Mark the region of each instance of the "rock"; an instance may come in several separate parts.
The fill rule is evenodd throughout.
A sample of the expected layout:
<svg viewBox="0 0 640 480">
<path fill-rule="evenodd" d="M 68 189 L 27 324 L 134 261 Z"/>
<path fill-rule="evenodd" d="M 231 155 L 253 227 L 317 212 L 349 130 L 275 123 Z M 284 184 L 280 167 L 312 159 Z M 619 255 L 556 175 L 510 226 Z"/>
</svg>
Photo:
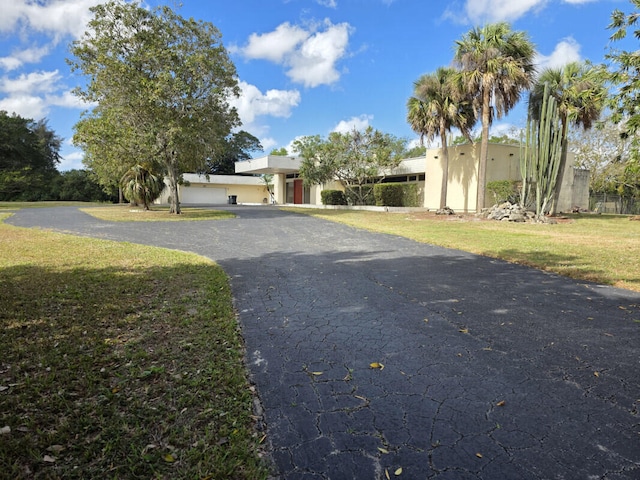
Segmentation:
<svg viewBox="0 0 640 480">
<path fill-rule="evenodd" d="M 450 207 L 446 206 L 445 207 L 436 211 L 436 215 L 454 215 L 455 213 Z"/>
<path fill-rule="evenodd" d="M 483 217 L 492 220 L 510 222 L 527 222 L 534 221 L 535 214 L 528 211 L 518 204 L 512 204 L 509 202 L 503 202 L 505 203 L 495 205 L 485 211 Z"/>
</svg>

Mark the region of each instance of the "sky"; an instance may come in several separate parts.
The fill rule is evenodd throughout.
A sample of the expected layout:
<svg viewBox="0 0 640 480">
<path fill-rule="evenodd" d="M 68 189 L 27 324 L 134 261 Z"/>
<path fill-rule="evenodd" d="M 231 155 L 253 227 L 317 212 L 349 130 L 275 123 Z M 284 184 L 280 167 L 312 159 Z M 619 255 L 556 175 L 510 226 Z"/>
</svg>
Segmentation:
<svg viewBox="0 0 640 480">
<path fill-rule="evenodd" d="M 212 23 L 221 31 L 223 43 L 236 67 L 242 96 L 231 101 L 239 112 L 243 129 L 259 138 L 266 154 L 276 148 L 289 148 L 296 138 L 306 135 L 326 136 L 333 131 L 348 131 L 369 126 L 407 140 L 410 145 L 417 144 L 418 138 L 406 123 L 406 102 L 412 93 L 414 82 L 422 75 L 452 64 L 455 42 L 471 29 L 492 22 L 507 21 L 514 30 L 525 31 L 536 48 L 536 68 L 557 67 L 572 61 L 604 62 L 610 47 L 608 24 L 615 8 L 630 13 L 633 5 L 627 0 L 185 0 L 145 0 L 144 6 L 168 5 L 181 15 Z M 36 120 L 47 119 L 49 127 L 63 138 L 59 171 L 82 167 L 83 152 L 72 144 L 73 127 L 87 107 L 72 94 L 73 88 L 87 81 L 80 74 L 71 72 L 67 62 L 70 43 L 81 37 L 91 16 L 89 8 L 101 2 L 97 0 L 0 0 L 0 110 Z M 524 127 L 526 120 L 525 98 L 507 117 L 494 122 L 491 133 L 499 135 L 511 129 Z"/>
</svg>

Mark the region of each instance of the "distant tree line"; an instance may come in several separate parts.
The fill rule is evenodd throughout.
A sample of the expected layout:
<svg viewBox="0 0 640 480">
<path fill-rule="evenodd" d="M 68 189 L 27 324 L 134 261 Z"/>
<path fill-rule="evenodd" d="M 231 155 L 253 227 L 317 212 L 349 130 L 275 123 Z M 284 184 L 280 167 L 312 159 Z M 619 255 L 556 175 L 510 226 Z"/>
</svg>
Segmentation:
<svg viewBox="0 0 640 480">
<path fill-rule="evenodd" d="M 10 115 L 5 111 L 0 111 L 0 201 L 50 201 L 54 200 L 71 201 L 113 201 L 113 197 L 104 192 L 87 170 L 58 171 L 62 139 L 50 129 L 45 119 L 37 121 L 16 115 Z"/>
</svg>

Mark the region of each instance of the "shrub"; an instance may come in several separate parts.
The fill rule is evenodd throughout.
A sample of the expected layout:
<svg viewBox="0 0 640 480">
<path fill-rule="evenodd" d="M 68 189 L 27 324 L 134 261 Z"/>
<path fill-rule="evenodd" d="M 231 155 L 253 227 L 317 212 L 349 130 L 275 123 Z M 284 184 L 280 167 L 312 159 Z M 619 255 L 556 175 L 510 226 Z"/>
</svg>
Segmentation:
<svg viewBox="0 0 640 480">
<path fill-rule="evenodd" d="M 487 191 L 493 195 L 494 203 L 501 203 L 507 201 L 511 202 L 513 204 L 518 203 L 519 195 L 517 182 L 508 180 L 502 180 L 498 181 L 487 182 Z"/>
<path fill-rule="evenodd" d="M 337 190 L 328 189 L 321 191 L 321 200 L 323 205 L 347 205 L 347 200 L 345 195 L 343 191 Z"/>
<path fill-rule="evenodd" d="M 399 207 L 404 205 L 404 188 L 405 184 L 399 183 L 383 183 L 379 184 L 376 184 L 374 188 L 374 193 L 376 205 L 381 206 L 386 206 Z"/>
<path fill-rule="evenodd" d="M 347 187 L 345 194 L 347 201 L 349 205 L 375 205 L 375 199 L 373 191 L 373 185 L 357 185 L 355 186 Z"/>
</svg>

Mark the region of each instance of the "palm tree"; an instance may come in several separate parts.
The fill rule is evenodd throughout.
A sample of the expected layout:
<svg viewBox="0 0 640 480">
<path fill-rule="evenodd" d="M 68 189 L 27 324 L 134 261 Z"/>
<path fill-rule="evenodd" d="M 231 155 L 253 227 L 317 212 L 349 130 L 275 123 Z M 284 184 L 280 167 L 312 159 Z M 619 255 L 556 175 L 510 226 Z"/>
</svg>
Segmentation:
<svg viewBox="0 0 640 480">
<path fill-rule="evenodd" d="M 500 118 L 511 110 L 519 100 L 522 92 L 530 88 L 535 72 L 533 61 L 535 52 L 534 46 L 525 32 L 512 31 L 508 23 L 500 22 L 473 29 L 456 42 L 455 60 L 461 69 L 461 78 L 466 90 L 474 94 L 474 109 L 477 116 L 481 116 L 482 129 L 480 154 L 478 172 L 478 185 L 477 208 L 478 213 L 484 207 L 486 180 L 486 171 L 488 148 L 489 128 L 494 118 Z"/>
<path fill-rule="evenodd" d="M 539 112 L 546 83 L 551 95 L 555 98 L 562 127 L 561 134 L 561 155 L 559 169 L 551 206 L 551 213 L 555 215 L 561 185 L 566 167 L 568 146 L 568 128 L 570 123 L 578 126 L 582 126 L 584 130 L 590 129 L 600 116 L 606 100 L 607 93 L 603 83 L 602 77 L 596 69 L 580 62 L 571 62 L 563 67 L 555 68 L 548 68 L 542 71 L 531 93 L 529 101 L 529 109 L 533 119 L 539 118 Z"/>
<path fill-rule="evenodd" d="M 125 196 L 128 200 L 143 204 L 145 210 L 149 210 L 150 204 L 159 197 L 165 187 L 164 178 L 160 175 L 156 175 L 148 169 L 143 166 L 138 164 L 130 168 L 123 176 L 120 183 L 123 187 Z"/>
<path fill-rule="evenodd" d="M 453 128 L 458 128 L 465 137 L 470 138 L 470 131 L 475 121 L 475 116 L 472 108 L 470 98 L 464 96 L 457 79 L 457 71 L 452 68 L 441 67 L 437 69 L 435 73 L 423 75 L 414 84 L 414 94 L 407 102 L 407 120 L 413 130 L 420 135 L 420 142 L 422 146 L 425 136 L 430 142 L 438 135 L 440 136 L 443 167 L 443 173 L 440 200 L 440 209 L 445 208 L 447 201 L 448 171 L 448 155 L 447 134 Z"/>
</svg>

